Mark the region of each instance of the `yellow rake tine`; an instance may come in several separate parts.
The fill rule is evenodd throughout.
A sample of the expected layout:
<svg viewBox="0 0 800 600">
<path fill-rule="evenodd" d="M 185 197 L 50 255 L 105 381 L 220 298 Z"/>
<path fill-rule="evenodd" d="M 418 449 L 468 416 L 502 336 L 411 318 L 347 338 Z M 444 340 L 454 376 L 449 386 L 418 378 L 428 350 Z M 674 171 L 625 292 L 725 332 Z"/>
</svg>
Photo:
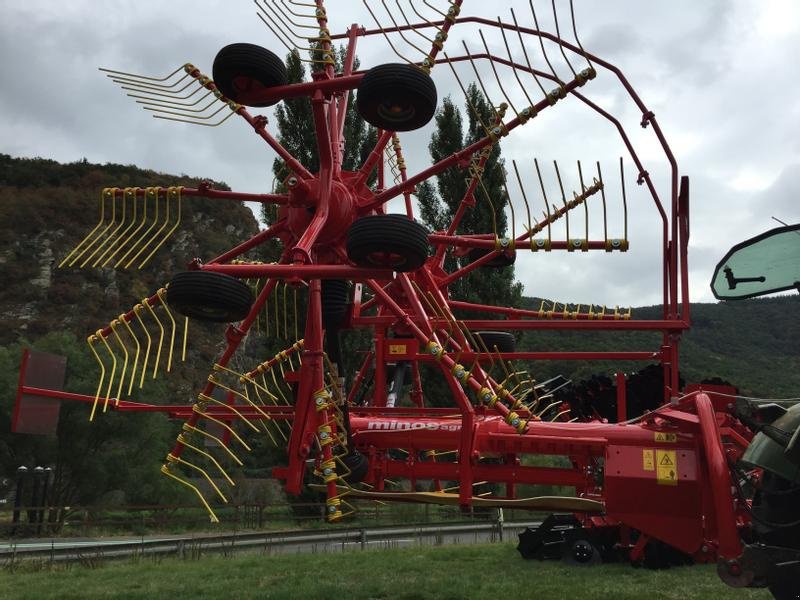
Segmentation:
<svg viewBox="0 0 800 600">
<path fill-rule="evenodd" d="M 189 324 L 189 320 L 188 316 L 184 318 L 184 332 L 183 336 L 182 347 L 181 362 L 185 362 L 186 358 L 186 353 L 188 333 Z"/>
<path fill-rule="evenodd" d="M 201 492 L 196 486 L 170 472 L 169 468 L 166 464 L 162 465 L 161 472 L 171 478 L 194 491 L 196 495 L 200 498 L 201 502 L 208 512 L 212 523 L 219 523 L 219 520 Z"/>
<path fill-rule="evenodd" d="M 125 344 L 117 332 L 116 327 L 120 324 L 116 319 L 112 321 L 110 325 L 112 332 L 118 343 L 122 348 L 124 353 L 124 360 L 123 367 L 117 391 L 115 406 L 119 405 L 120 398 L 128 365 L 129 355 L 127 348 Z"/>
<path fill-rule="evenodd" d="M 142 260 L 137 269 L 142 269 L 145 265 L 173 233 L 179 225 L 181 220 L 181 187 L 170 187 L 167 192 L 166 213 L 165 222 L 154 236 L 154 240 L 160 236 L 162 232 L 167 226 L 170 220 L 170 198 L 177 199 L 177 209 L 178 213 L 176 222 L 168 232 L 162 236 L 160 240 L 148 255 Z"/>
<path fill-rule="evenodd" d="M 147 308 L 151 315 L 155 320 L 159 328 L 160 332 L 156 359 L 153 370 L 153 379 L 156 378 L 158 366 L 160 359 L 164 339 L 165 331 L 163 325 L 150 304 L 149 303 L 146 297 L 142 302 L 145 307 Z"/>
<path fill-rule="evenodd" d="M 184 465 L 201 473 L 208 482 L 221 498 L 223 502 L 228 503 L 227 499 L 205 470 L 202 468 L 180 457 L 177 457 L 168 453 L 167 460 L 171 462 L 175 462 Z"/>
<path fill-rule="evenodd" d="M 120 222 L 114 230 L 104 242 L 102 246 L 103 251 L 95 260 L 92 264 L 92 268 L 98 267 L 103 259 L 108 255 L 108 253 L 118 246 L 120 239 L 128 229 L 124 229 L 127 219 L 127 209 L 126 211 L 127 201 L 130 196 L 130 192 L 132 188 L 127 187 L 123 189 L 122 200 L 122 213 Z"/>
<path fill-rule="evenodd" d="M 146 187 L 143 196 L 143 202 L 142 221 L 134 231 L 129 235 L 129 240 L 132 240 L 144 226 L 147 220 L 147 201 L 149 197 L 152 197 L 152 190 L 158 188 Z M 136 239 L 126 252 L 119 258 L 114 266 L 115 268 L 119 268 L 120 266 L 137 246 L 144 237 Z"/>
<path fill-rule="evenodd" d="M 104 380 L 106 371 L 104 364 L 92 343 L 98 338 L 95 334 L 87 338 L 87 344 L 97 360 L 101 370 L 101 374 L 94 400 L 92 406 L 91 412 L 89 418 L 89 422 L 93 421 L 96 409 L 98 403 Z"/>
<path fill-rule="evenodd" d="M 140 243 L 144 242 L 137 252 L 130 259 L 124 266 L 125 269 L 129 268 L 133 263 L 145 250 L 151 241 L 156 236 L 149 237 L 151 233 L 158 223 L 159 217 L 159 212 L 158 205 L 160 193 L 160 188 L 149 188 L 154 195 L 154 214 L 153 221 L 147 229 L 131 248 L 129 252 L 136 248 Z M 165 196 L 165 211 L 166 209 L 166 202 L 168 202 Z"/>
<path fill-rule="evenodd" d="M 139 387 L 141 389 L 143 385 L 147 367 L 152 341 L 150 334 L 139 313 L 143 307 L 141 304 L 137 304 L 134 308 L 134 313 L 147 338 L 147 344 L 140 378 Z"/>
<path fill-rule="evenodd" d="M 171 325 L 170 343 L 169 348 L 167 368 L 167 373 L 171 372 L 174 345 L 176 330 L 176 322 L 166 302 L 165 296 L 166 290 L 165 288 L 161 288 L 156 293 L 161 302 L 161 305 L 169 318 Z"/>
<path fill-rule="evenodd" d="M 102 336 L 102 330 L 98 330 L 96 334 L 101 341 L 103 342 L 112 359 L 112 368 L 104 400 L 103 411 L 105 413 L 107 409 L 107 405 L 109 400 L 117 365 L 117 359 L 106 338 Z"/>
<path fill-rule="evenodd" d="M 225 423 L 218 419 L 204 412 L 203 412 L 196 403 L 193 407 L 193 411 L 196 412 L 203 417 L 211 421 L 216 423 L 231 433 L 232 436 L 248 451 L 252 451 L 249 445 L 229 426 Z"/>
<path fill-rule="evenodd" d="M 272 419 L 268 414 L 263 411 L 254 403 L 250 399 L 245 386 L 245 400 L 254 408 L 261 414 L 264 416 L 264 419 L 260 421 L 263 426 L 264 431 L 269 437 L 273 444 L 277 446 L 277 442 L 270 431 L 267 425 Z"/>
<path fill-rule="evenodd" d="M 98 238 L 99 243 L 92 252 L 79 266 L 79 268 L 84 268 L 105 245 L 107 243 L 114 238 L 116 233 L 120 228 L 121 224 L 117 224 L 116 219 L 116 192 L 119 188 L 114 188 L 114 194 L 112 194 L 112 218 L 107 227 L 106 227 Z M 124 190 L 122 198 L 123 204 L 122 210 L 123 216 L 123 223 L 124 221 L 124 203 L 125 201 Z M 114 228 L 108 235 L 107 237 L 100 239 L 110 228 Z M 83 251 L 80 256 L 75 258 L 70 264 L 71 267 L 83 254 Z M 84 252 L 89 249 L 88 245 Z"/>
<path fill-rule="evenodd" d="M 93 235 L 97 232 L 104 223 L 105 217 L 105 211 L 104 207 L 105 203 L 105 199 L 108 193 L 108 189 L 103 189 L 100 194 L 100 218 L 98 224 L 83 238 L 63 260 L 59 263 L 58 268 L 62 268 L 82 246 L 85 243 L 91 239 Z M 81 256 L 91 244 L 89 244 L 81 253 L 77 258 Z"/>
<path fill-rule="evenodd" d="M 220 438 L 199 428 L 194 427 L 185 422 L 182 430 L 189 432 L 195 432 L 204 436 L 218 443 L 239 466 L 243 466 L 243 462 L 228 448 Z"/>
<path fill-rule="evenodd" d="M 213 463 L 231 486 L 236 486 L 235 482 L 231 479 L 227 473 L 217 460 L 209 453 L 195 446 L 189 442 L 183 434 L 179 434 L 177 439 L 180 443 L 205 457 Z"/>
<path fill-rule="evenodd" d="M 132 368 L 127 394 L 130 397 L 133 387 L 141 348 L 140 344 L 129 323 L 125 320 L 124 315 L 120 315 L 119 320 L 125 327 L 129 333 L 130 336 L 134 341 L 136 345 L 136 350 L 134 362 Z"/>
<path fill-rule="evenodd" d="M 137 192 L 139 188 L 134 187 L 129 189 L 125 194 L 129 194 L 132 201 L 132 210 L 131 223 L 120 234 L 120 238 L 116 246 L 112 246 L 113 250 L 110 254 L 107 255 L 105 260 L 99 267 L 104 268 L 124 247 L 133 236 L 134 234 L 128 235 L 129 231 L 136 225 L 138 216 L 137 199 Z"/>
<path fill-rule="evenodd" d="M 280 386 L 277 380 L 274 369 L 270 369 L 270 373 L 276 388 L 281 398 L 284 403 L 284 405 L 288 405 L 289 403 Z"/>
<path fill-rule="evenodd" d="M 201 393 L 197 396 L 202 400 L 213 403 L 226 408 L 234 413 L 252 429 L 257 432 L 259 431 L 257 427 L 254 426 L 252 422 L 243 415 L 236 409 L 233 406 L 217 400 L 205 394 Z"/>
</svg>

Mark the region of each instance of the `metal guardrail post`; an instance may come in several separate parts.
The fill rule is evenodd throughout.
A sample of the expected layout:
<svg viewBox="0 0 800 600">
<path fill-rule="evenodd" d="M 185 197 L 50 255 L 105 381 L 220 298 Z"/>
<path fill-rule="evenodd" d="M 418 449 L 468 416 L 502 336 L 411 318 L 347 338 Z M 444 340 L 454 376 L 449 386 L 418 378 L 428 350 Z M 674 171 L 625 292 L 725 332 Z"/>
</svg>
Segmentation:
<svg viewBox="0 0 800 600">
<path fill-rule="evenodd" d="M 23 504 L 24 489 L 25 481 L 28 470 L 24 465 L 17 468 L 17 475 L 15 495 L 13 516 L 11 521 L 15 525 L 19 523 L 20 515 L 20 508 Z M 16 526 L 13 531 L 16 532 Z"/>
</svg>

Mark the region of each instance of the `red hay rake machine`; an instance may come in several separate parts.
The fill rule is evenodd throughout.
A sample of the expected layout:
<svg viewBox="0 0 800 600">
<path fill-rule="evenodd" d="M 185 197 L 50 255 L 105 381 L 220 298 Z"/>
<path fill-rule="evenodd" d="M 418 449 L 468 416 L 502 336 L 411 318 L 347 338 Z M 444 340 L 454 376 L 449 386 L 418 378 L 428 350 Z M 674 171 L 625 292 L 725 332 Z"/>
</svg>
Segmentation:
<svg viewBox="0 0 800 600">
<path fill-rule="evenodd" d="M 265 436 L 287 449 L 288 463 L 272 470 L 289 494 L 299 494 L 307 479 L 326 494 L 327 519 L 337 522 L 353 511 L 352 499 L 438 503 L 469 507 L 517 507 L 554 513 L 542 526 L 519 537 L 522 556 L 592 563 L 621 556 L 634 563 L 718 562 L 720 576 L 732 586 L 769 586 L 778 597 L 795 597 L 800 563 L 798 410 L 737 397 L 734 388 L 679 384 L 679 341 L 690 322 L 688 287 L 689 189 L 656 119 L 618 68 L 582 48 L 570 2 L 568 19 L 547 7 L 556 32 L 543 31 L 533 2 L 494 20 L 465 14 L 461 1 L 364 3 L 374 23 L 331 32 L 324 2 L 256 1 L 258 16 L 279 43 L 310 58 L 312 81 L 288 84 L 285 63 L 272 51 L 250 44 L 230 44 L 217 53 L 211 78 L 189 63 L 160 78 L 103 70 L 157 118 L 215 127 L 235 116 L 244 120 L 285 165 L 288 174 L 270 194 L 250 194 L 199 188 L 108 188 L 101 193 L 99 223 L 64 259 L 60 266 L 142 268 L 180 225 L 182 201 L 197 196 L 277 205 L 277 217 L 261 232 L 214 259 L 195 260 L 164 287 L 87 338 L 102 373 L 95 396 L 88 397 L 31 385 L 24 359 L 15 420 L 17 430 L 25 431 L 26 409 L 45 397 L 90 402 L 94 419 L 100 411 L 162 411 L 185 422 L 161 472 L 194 492 L 216 521 L 209 492 L 225 503 L 230 465 L 241 465 L 252 436 Z M 558 163 L 551 172 L 532 160 L 503 169 L 505 197 L 489 197 L 483 173 L 492 148 L 569 102 L 608 122 L 627 151 L 637 182 L 648 191 L 659 224 L 664 314 L 659 320 L 638 320 L 627 310 L 543 302 L 538 310 L 486 305 L 452 298 L 448 288 L 478 268 L 507 268 L 522 253 L 621 253 L 629 251 L 625 161 L 619 160 L 619 184 L 610 186 L 598 163 L 588 172 L 578 163 L 576 189 L 569 196 Z M 558 378 L 540 383 L 519 364 L 547 360 L 638 360 L 658 363 L 664 389 L 659 406 L 629 419 L 624 376 L 618 376 L 611 418 L 576 410 Z M 474 78 L 491 108 L 492 120 L 479 120 L 484 136 L 423 170 L 412 174 L 401 145 L 405 133 L 426 126 L 436 114 L 438 93 L 432 73 L 467 93 L 462 79 Z M 176 347 L 185 358 L 187 324 L 194 319 L 227 323 L 223 350 L 193 404 L 150 405 L 124 399 L 153 372 L 171 369 Z M 526 331 L 660 331 L 662 343 L 648 351 L 517 351 L 513 332 Z M 658 191 L 622 123 L 586 93 L 600 77 L 620 86 L 661 148 L 670 174 L 667 188 Z M 295 98 L 309 98 L 320 165 L 313 173 L 268 131 L 268 118 L 250 111 Z M 449 226 L 433 233 L 414 219 L 416 186 L 452 168 L 468 183 Z M 290 342 L 277 354 L 240 372 L 231 361 L 247 335 L 269 311 Z M 357 111 L 377 132 L 377 142 L 358 170 L 343 170 L 345 114 L 355 90 Z M 368 329 L 373 341 L 356 373 L 342 374 L 340 331 Z M 510 216 L 511 231 L 464 232 L 463 221 L 482 202 Z M 403 60 L 354 69 L 357 43 L 377 40 Z M 429 405 L 421 369 L 433 369 L 449 389 L 450 400 Z M 519 497 L 522 484 L 571 486 L 575 496 Z M 248 259 L 249 253 L 277 239 L 283 251 L 275 264 Z M 304 322 L 278 317 L 279 306 L 296 305 L 300 288 L 306 298 Z M 536 454 L 568 457 L 569 467 L 532 466 L 527 459 Z M 472 42 L 449 47 L 447 39 L 469 28 Z M 609 236 L 610 212 L 622 214 L 618 237 Z M 589 205 L 602 216 L 602 228 L 589 227 Z M 477 484 L 495 483 L 494 495 L 475 494 Z M 347 44 L 340 66 L 335 59 L 335 44 Z M 386 212 L 395 198 L 401 213 Z M 398 393 L 410 382 L 407 402 Z"/>
</svg>

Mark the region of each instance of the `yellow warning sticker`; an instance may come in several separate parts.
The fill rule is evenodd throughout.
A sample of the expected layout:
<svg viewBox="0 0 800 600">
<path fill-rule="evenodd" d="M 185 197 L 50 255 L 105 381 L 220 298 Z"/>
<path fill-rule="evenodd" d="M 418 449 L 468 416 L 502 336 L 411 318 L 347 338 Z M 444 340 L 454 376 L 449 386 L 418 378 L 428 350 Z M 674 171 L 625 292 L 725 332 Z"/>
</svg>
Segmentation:
<svg viewBox="0 0 800 600">
<path fill-rule="evenodd" d="M 677 442 L 677 434 L 671 433 L 655 432 L 654 436 L 655 442 Z"/>
<path fill-rule="evenodd" d="M 655 469 L 654 451 L 651 449 L 642 449 L 643 469 L 646 471 L 654 471 Z"/>
<path fill-rule="evenodd" d="M 676 454 L 676 450 L 664 450 L 656 449 L 656 469 L 657 483 L 661 485 L 677 485 L 678 477 L 678 468 Z"/>
<path fill-rule="evenodd" d="M 394 355 L 407 354 L 407 345 L 403 344 L 389 344 L 389 354 Z"/>
</svg>

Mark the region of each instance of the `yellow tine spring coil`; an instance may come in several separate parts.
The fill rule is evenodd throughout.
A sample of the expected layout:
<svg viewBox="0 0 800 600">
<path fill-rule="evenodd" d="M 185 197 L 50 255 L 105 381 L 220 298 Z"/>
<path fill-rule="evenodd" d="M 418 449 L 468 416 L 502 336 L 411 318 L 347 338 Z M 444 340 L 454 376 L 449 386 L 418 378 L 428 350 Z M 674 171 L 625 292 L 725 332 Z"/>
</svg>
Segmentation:
<svg viewBox="0 0 800 600">
<path fill-rule="evenodd" d="M 89 421 L 93 420 L 105 377 L 106 370 L 103 362 L 93 345 L 93 341 L 96 341 L 97 337 L 96 335 L 92 335 L 87 338 L 87 343 L 91 351 L 94 355 L 101 369 L 101 374 L 97 389 L 90 414 Z"/>
</svg>

